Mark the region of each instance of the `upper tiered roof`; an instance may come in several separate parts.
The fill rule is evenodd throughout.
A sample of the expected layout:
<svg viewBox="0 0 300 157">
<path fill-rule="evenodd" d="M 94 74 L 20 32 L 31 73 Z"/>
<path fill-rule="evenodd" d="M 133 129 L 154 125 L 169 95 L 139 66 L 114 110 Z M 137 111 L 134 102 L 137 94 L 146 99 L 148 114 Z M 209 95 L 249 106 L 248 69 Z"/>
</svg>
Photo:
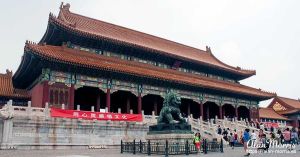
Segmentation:
<svg viewBox="0 0 300 157">
<path fill-rule="evenodd" d="M 7 70 L 5 75 L 0 73 L 0 97 L 15 98 L 28 98 L 30 97 L 28 92 L 26 90 L 20 89 L 16 89 L 13 87 L 12 78 L 12 72 Z"/>
<path fill-rule="evenodd" d="M 205 51 L 165 39 L 144 33 L 109 23 L 87 17 L 73 13 L 69 11 L 70 6 L 69 4 L 63 5 L 62 3 L 58 17 L 53 16 L 55 15 L 50 14 L 49 23 L 55 24 L 55 25 L 73 33 L 78 34 L 90 38 L 106 40 L 122 45 L 127 45 L 133 47 L 140 48 L 153 53 L 158 53 L 183 60 L 212 67 L 243 76 L 242 78 L 251 77 L 249 76 L 255 75 L 256 71 L 254 70 L 244 70 L 239 67 L 234 67 L 226 64 L 217 59 L 211 52 L 209 46 Z M 45 42 L 42 38 L 41 42 Z"/>
<path fill-rule="evenodd" d="M 141 77 L 145 77 L 163 80 L 173 82 L 201 87 L 206 88 L 229 92 L 242 94 L 255 97 L 259 99 L 268 99 L 274 96 L 276 94 L 262 91 L 258 89 L 253 88 L 239 84 L 222 81 L 209 78 L 194 74 L 190 74 L 170 69 L 165 69 L 157 67 L 157 66 L 119 59 L 96 54 L 69 48 L 65 46 L 56 46 L 46 45 L 40 44 L 40 45 L 27 42 L 25 48 L 25 55 L 32 55 L 37 56 L 43 60 L 54 61 L 87 68 L 98 69 L 124 73 L 131 75 L 135 75 Z M 18 69 L 17 73 L 21 73 L 22 69 Z M 23 59 L 21 65 L 24 61 Z"/>
</svg>

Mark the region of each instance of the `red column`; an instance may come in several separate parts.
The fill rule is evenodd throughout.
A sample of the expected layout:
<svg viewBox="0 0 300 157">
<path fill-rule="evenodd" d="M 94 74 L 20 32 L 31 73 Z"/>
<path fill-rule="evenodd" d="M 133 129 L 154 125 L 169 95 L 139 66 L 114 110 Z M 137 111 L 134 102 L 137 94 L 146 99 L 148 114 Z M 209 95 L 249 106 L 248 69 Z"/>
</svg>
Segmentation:
<svg viewBox="0 0 300 157">
<path fill-rule="evenodd" d="M 107 89 L 106 96 L 106 107 L 108 108 L 108 112 L 110 112 L 110 89 Z"/>
<path fill-rule="evenodd" d="M 200 116 L 202 116 L 202 120 L 204 120 L 203 107 L 203 103 L 201 101 L 200 106 Z"/>
<path fill-rule="evenodd" d="M 190 104 L 188 102 L 187 107 L 188 107 L 187 110 L 187 114 L 189 117 L 191 113 L 190 110 Z"/>
<path fill-rule="evenodd" d="M 237 117 L 237 121 L 239 119 L 238 110 L 238 106 L 236 106 L 235 109 L 235 116 Z"/>
<path fill-rule="evenodd" d="M 155 97 L 154 102 L 154 109 L 155 115 L 158 115 L 157 103 L 157 99 Z M 152 111 L 151 110 L 151 112 L 152 112 Z"/>
<path fill-rule="evenodd" d="M 69 96 L 68 109 L 70 110 L 74 110 L 75 108 L 74 99 L 75 93 L 75 89 L 73 83 L 69 89 Z"/>
<path fill-rule="evenodd" d="M 257 109 L 257 121 L 260 121 L 259 110 L 259 106 Z"/>
<path fill-rule="evenodd" d="M 207 118 L 207 120 L 210 119 L 209 109 L 209 105 L 207 105 L 207 112 L 206 110 L 207 114 L 206 112 Z"/>
<path fill-rule="evenodd" d="M 49 102 L 49 86 L 48 81 L 44 81 L 43 84 L 43 95 L 41 107 L 45 107 L 45 103 L 48 102 Z"/>
<path fill-rule="evenodd" d="M 138 96 L 138 114 L 141 114 L 142 112 L 142 98 L 140 93 Z"/>
<path fill-rule="evenodd" d="M 299 123 L 297 118 L 294 118 L 293 121 L 293 127 L 298 128 L 299 127 Z"/>
<path fill-rule="evenodd" d="M 126 104 L 126 113 L 128 113 L 129 115 L 130 111 L 130 99 L 131 98 L 127 97 Z"/>
<path fill-rule="evenodd" d="M 222 110 L 222 106 L 220 104 L 219 109 L 219 119 L 223 119 L 222 115 L 223 111 Z"/>
<path fill-rule="evenodd" d="M 97 96 L 97 101 L 95 109 L 96 112 L 99 112 L 100 110 L 100 92 Z"/>
<path fill-rule="evenodd" d="M 253 114 L 252 109 L 250 106 L 248 110 L 249 110 L 249 118 L 248 120 L 250 123 L 252 115 Z"/>
</svg>

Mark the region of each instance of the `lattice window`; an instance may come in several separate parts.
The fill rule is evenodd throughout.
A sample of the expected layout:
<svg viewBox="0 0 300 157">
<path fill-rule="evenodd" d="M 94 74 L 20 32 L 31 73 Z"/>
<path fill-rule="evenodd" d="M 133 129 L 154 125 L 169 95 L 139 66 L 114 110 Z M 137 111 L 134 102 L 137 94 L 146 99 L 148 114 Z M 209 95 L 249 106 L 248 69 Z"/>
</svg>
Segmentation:
<svg viewBox="0 0 300 157">
<path fill-rule="evenodd" d="M 64 104 L 68 105 L 66 104 L 68 104 L 69 96 L 69 92 L 67 91 L 65 91 L 64 95 L 65 93 L 64 97 L 65 95 L 65 99 Z"/>
<path fill-rule="evenodd" d="M 54 96 L 54 101 L 55 99 L 54 104 L 58 104 L 58 90 L 57 90 L 53 93 L 55 93 Z"/>
<path fill-rule="evenodd" d="M 53 104 L 54 102 L 54 91 L 52 90 L 50 90 L 50 104 Z"/>
<path fill-rule="evenodd" d="M 50 91 L 49 95 L 50 99 L 50 105 L 53 106 L 57 107 L 61 107 L 62 104 L 68 105 L 69 95 L 68 88 L 54 87 L 50 87 Z"/>
<path fill-rule="evenodd" d="M 64 103 L 64 92 L 62 91 L 60 91 L 59 96 L 59 103 L 62 104 Z"/>
</svg>

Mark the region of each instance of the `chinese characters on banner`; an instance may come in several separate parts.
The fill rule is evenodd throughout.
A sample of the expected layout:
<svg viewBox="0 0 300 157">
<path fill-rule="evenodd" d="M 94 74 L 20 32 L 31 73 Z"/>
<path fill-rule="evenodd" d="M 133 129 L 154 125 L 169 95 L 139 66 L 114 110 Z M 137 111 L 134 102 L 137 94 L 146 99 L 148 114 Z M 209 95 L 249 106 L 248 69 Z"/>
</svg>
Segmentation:
<svg viewBox="0 0 300 157">
<path fill-rule="evenodd" d="M 269 128 L 273 127 L 274 128 L 278 128 L 279 127 L 278 123 L 266 122 L 264 122 L 264 126 L 267 128 Z"/>
<path fill-rule="evenodd" d="M 70 118 L 79 119 L 79 118 L 83 119 L 87 119 L 94 120 L 92 119 L 103 120 L 122 121 L 142 121 L 142 114 L 129 114 L 111 113 L 94 112 L 88 111 L 84 111 L 70 110 L 66 110 L 54 108 L 51 108 L 51 117 L 55 117 Z"/>
</svg>

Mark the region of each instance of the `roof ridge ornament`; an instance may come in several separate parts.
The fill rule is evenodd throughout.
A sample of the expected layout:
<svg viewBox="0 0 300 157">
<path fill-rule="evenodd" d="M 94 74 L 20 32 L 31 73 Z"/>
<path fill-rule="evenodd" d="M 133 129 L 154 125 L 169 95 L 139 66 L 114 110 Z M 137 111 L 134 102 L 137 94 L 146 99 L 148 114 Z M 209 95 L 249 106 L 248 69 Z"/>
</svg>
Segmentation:
<svg viewBox="0 0 300 157">
<path fill-rule="evenodd" d="M 49 15 L 49 19 L 54 18 L 56 18 L 56 16 L 52 13 L 50 11 Z"/>
<path fill-rule="evenodd" d="M 12 77 L 13 73 L 12 74 L 12 70 L 6 69 L 6 75 L 9 75 L 7 76 Z"/>
<path fill-rule="evenodd" d="M 28 45 L 29 44 L 33 45 L 37 45 L 38 44 L 34 42 L 29 40 L 26 40 L 25 44 Z"/>
<path fill-rule="evenodd" d="M 76 28 L 77 24 L 76 21 L 72 22 L 68 21 L 65 16 L 64 14 L 65 12 L 63 11 L 71 12 L 69 11 L 70 5 L 69 3 L 68 3 L 64 5 L 63 1 L 60 6 L 60 11 L 58 17 L 58 19 L 63 21 L 65 22 L 70 26 L 74 28 Z"/>
<path fill-rule="evenodd" d="M 70 4 L 68 3 L 67 2 L 64 6 L 64 2 L 62 2 L 59 9 L 62 10 L 69 11 L 70 7 Z"/>
<path fill-rule="evenodd" d="M 206 52 L 210 54 L 212 54 L 211 48 L 208 46 L 206 46 Z"/>
</svg>

